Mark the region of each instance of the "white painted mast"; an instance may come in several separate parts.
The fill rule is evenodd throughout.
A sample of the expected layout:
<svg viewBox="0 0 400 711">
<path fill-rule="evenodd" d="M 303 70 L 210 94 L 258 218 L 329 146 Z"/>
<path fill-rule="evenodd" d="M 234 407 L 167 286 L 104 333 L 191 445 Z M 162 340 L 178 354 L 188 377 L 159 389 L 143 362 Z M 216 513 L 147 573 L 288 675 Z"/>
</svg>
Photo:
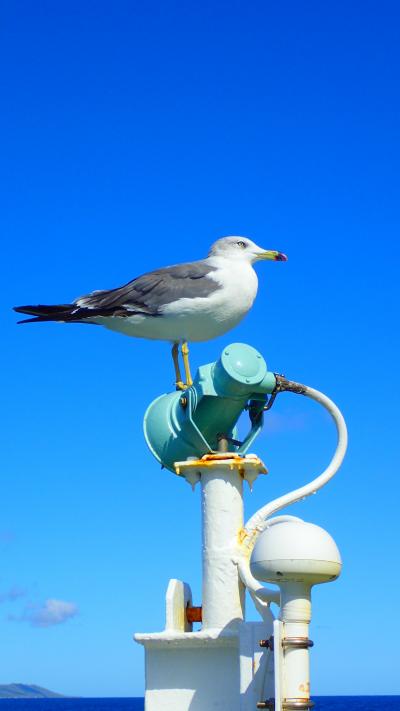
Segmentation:
<svg viewBox="0 0 400 711">
<path fill-rule="evenodd" d="M 310 397 L 326 407 L 334 419 L 338 434 L 337 451 L 326 470 L 309 484 L 268 504 L 250 518 L 244 527 L 243 500 L 243 481 L 247 480 L 251 486 L 260 473 L 266 473 L 263 463 L 254 455 L 221 452 L 175 462 L 175 471 L 193 486 L 200 482 L 202 521 L 202 609 L 194 608 L 189 584 L 176 580 L 170 580 L 166 600 L 166 626 L 163 631 L 135 635 L 135 640 L 144 645 L 146 652 L 146 711 L 246 711 L 263 708 L 279 711 L 310 709 L 309 645 L 308 628 L 311 615 L 311 586 L 337 577 L 340 572 L 340 556 L 332 539 L 324 530 L 291 516 L 269 517 L 281 508 L 315 492 L 335 474 L 344 456 L 347 442 L 346 426 L 338 408 L 322 393 L 275 376 L 288 388 Z M 163 436 L 146 437 L 153 452 L 164 451 L 167 441 L 176 452 L 176 440 L 171 435 L 178 411 L 170 416 L 172 395 L 167 395 L 164 402 L 155 401 L 156 414 L 167 411 L 168 419 Z M 247 587 L 263 619 L 259 622 L 245 622 L 245 591 Z M 191 419 L 186 427 L 184 444 L 187 453 L 188 431 L 195 439 L 202 435 Z M 206 377 L 200 372 L 197 397 L 211 394 L 203 386 Z M 271 600 L 280 604 L 279 616 L 275 620 L 269 607 Z M 202 628 L 194 632 L 192 621 L 202 617 Z M 279 585 L 279 590 L 264 587 L 259 580 Z M 232 378 L 232 368 L 229 362 L 226 371 Z M 240 378 L 247 383 L 249 379 L 241 371 Z M 151 424 L 154 413 L 145 414 Z M 180 437 L 182 424 L 176 429 Z"/>
<path fill-rule="evenodd" d="M 237 468 L 230 465 L 229 459 L 228 464 L 223 461 L 215 462 L 215 466 L 202 468 L 200 477 L 202 518 L 202 619 L 204 629 L 215 628 L 222 629 L 244 619 L 245 588 L 239 576 L 234 560 L 236 555 L 238 540 L 238 533 L 243 527 L 244 522 L 243 511 L 243 480 Z"/>
</svg>

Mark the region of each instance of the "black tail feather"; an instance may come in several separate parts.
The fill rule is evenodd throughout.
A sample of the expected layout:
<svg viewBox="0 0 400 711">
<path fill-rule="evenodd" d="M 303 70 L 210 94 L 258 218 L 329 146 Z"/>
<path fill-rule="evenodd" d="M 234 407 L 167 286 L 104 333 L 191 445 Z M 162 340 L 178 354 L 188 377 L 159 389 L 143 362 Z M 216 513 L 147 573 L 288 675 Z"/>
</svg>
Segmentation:
<svg viewBox="0 0 400 711">
<path fill-rule="evenodd" d="M 15 312 L 33 316 L 33 318 L 26 319 L 16 322 L 19 324 L 25 323 L 53 321 L 81 323 L 93 323 L 89 319 L 98 316 L 126 315 L 121 308 L 118 315 L 114 308 L 94 308 L 80 307 L 75 304 L 63 304 L 61 305 L 31 305 L 12 307 Z"/>
<path fill-rule="evenodd" d="M 54 314 L 54 315 L 67 312 L 71 312 L 76 306 L 69 304 L 63 304 L 59 305 L 33 305 L 19 306 L 13 307 L 13 310 L 19 313 L 41 316 L 50 315 Z"/>
<path fill-rule="evenodd" d="M 60 305 L 30 305 L 14 307 L 12 309 L 18 313 L 26 314 L 34 316 L 34 318 L 25 319 L 17 322 L 18 323 L 25 323 L 45 321 L 75 321 L 80 319 L 77 312 L 81 311 L 74 304 L 62 304 Z"/>
<path fill-rule="evenodd" d="M 53 317 L 47 316 L 37 316 L 39 317 L 28 318 L 30 319 L 25 319 L 17 321 L 17 324 L 31 323 L 35 322 L 56 321 L 62 320 Z"/>
</svg>

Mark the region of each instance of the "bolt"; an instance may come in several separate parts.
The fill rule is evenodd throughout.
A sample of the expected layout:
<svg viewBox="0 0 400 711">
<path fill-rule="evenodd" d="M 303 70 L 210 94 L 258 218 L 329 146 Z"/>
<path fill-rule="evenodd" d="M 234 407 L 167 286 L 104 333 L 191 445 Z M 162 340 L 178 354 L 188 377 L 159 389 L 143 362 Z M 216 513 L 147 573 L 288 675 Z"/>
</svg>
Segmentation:
<svg viewBox="0 0 400 711">
<path fill-rule="evenodd" d="M 273 650 L 274 646 L 274 639 L 272 635 L 269 639 L 263 639 L 259 641 L 259 646 L 263 648 L 268 648 L 271 650 Z"/>
</svg>

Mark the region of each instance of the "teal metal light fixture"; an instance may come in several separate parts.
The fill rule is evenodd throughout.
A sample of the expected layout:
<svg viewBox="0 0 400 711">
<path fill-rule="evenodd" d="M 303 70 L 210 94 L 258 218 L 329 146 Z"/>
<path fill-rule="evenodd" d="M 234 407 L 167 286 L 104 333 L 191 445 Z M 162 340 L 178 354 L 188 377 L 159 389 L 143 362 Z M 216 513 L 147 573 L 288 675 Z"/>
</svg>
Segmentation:
<svg viewBox="0 0 400 711">
<path fill-rule="evenodd" d="M 275 390 L 277 382 L 274 373 L 268 371 L 265 360 L 257 350 L 247 344 L 235 343 L 225 347 L 218 361 L 199 367 L 193 385 L 183 392 L 174 392 L 162 395 L 152 402 L 145 413 L 144 422 L 144 435 L 149 448 L 158 461 L 167 469 L 174 471 L 174 463 L 192 457 L 199 458 L 218 449 L 218 442 L 222 434 L 230 443 L 229 450 L 241 454 L 245 454 L 262 428 L 264 409 L 268 401 L 268 396 Z M 238 442 L 235 437 L 235 426 L 242 412 L 247 409 L 249 412 L 251 428 L 243 442 Z"/>
</svg>

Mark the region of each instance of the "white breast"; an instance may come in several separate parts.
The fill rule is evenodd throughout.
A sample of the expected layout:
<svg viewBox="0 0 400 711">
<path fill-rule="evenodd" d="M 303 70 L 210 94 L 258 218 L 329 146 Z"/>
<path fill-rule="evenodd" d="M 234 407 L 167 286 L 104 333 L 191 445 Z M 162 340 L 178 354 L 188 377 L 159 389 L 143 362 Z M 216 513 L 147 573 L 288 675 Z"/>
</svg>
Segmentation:
<svg viewBox="0 0 400 711">
<path fill-rule="evenodd" d="M 170 328 L 175 332 L 175 323 L 184 334 L 179 338 L 190 341 L 199 341 L 208 340 L 221 335 L 235 327 L 242 319 L 252 306 L 257 292 L 258 284 L 257 275 L 249 263 L 242 261 L 233 262 L 222 258 L 212 258 L 217 270 L 210 273 L 208 277 L 221 287 L 210 294 L 208 298 L 198 298 L 194 299 L 184 298 L 163 307 L 163 319 L 168 319 Z"/>
</svg>

